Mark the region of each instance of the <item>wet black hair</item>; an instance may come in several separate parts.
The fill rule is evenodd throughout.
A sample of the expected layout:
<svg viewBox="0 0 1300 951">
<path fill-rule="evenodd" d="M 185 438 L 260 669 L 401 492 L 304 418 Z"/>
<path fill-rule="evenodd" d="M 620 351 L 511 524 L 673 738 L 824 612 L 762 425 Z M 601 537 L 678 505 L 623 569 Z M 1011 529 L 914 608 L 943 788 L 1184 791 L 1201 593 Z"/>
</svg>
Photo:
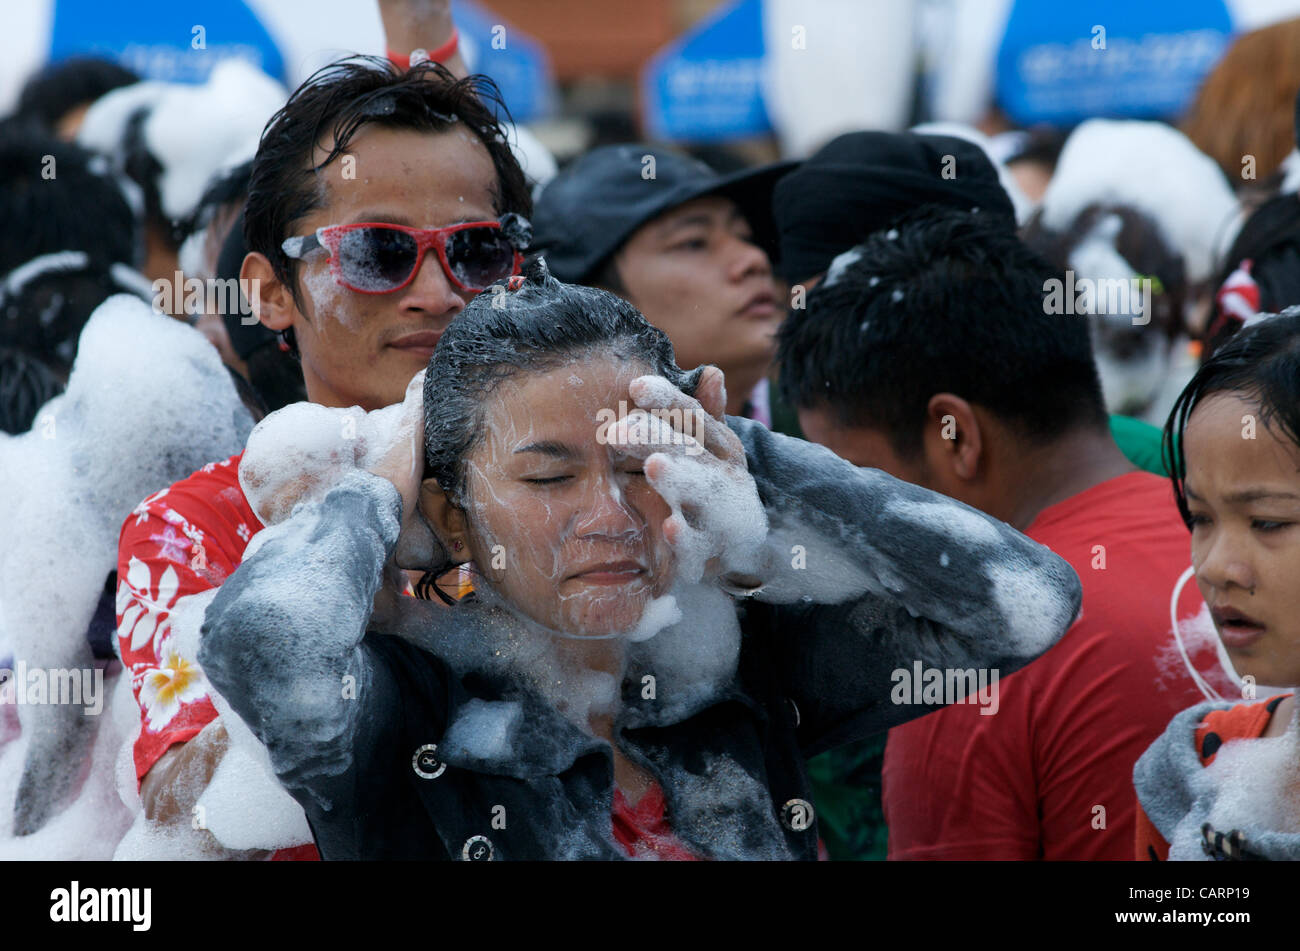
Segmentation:
<svg viewBox="0 0 1300 951">
<path fill-rule="evenodd" d="M 11 347 L 0 346 L 0 431 L 16 435 L 30 430 L 41 406 L 63 391 L 63 383 L 58 374 L 42 361 L 28 353 Z"/>
<path fill-rule="evenodd" d="M 27 80 L 20 94 L 15 115 L 26 119 L 30 119 L 52 130 L 62 118 L 78 106 L 90 104 L 112 90 L 139 82 L 139 77 L 135 73 L 113 61 L 95 57 L 75 57 L 47 66 Z"/>
<path fill-rule="evenodd" d="M 502 382 L 524 373 L 542 372 L 600 354 L 646 365 L 649 373 L 661 376 L 688 395 L 694 395 L 704 367 L 687 372 L 677 366 L 670 338 L 625 300 L 605 290 L 560 282 L 550 274 L 542 257 L 530 262 L 517 289 L 509 291 L 507 282 L 497 283 L 472 300 L 450 323 L 434 351 L 424 380 L 425 478 L 435 478 L 456 506 L 464 508 L 467 486 L 466 457 L 484 437 L 488 398 Z M 417 587 L 417 593 L 439 592 L 433 581 L 454 566 L 451 562 L 432 567 Z"/>
<path fill-rule="evenodd" d="M 253 165 L 244 216 L 244 235 L 248 250 L 267 256 L 277 278 L 289 287 L 296 303 L 302 305 L 296 281 L 296 263 L 282 251 L 282 242 L 293 233 L 294 225 L 322 204 L 319 172 L 346 152 L 355 135 L 368 124 L 437 133 L 462 124 L 485 145 L 497 172 L 495 203 L 497 214 L 515 213 L 528 217 L 532 212 L 531 191 L 496 116 L 509 115 L 496 86 L 485 76 L 456 77 L 440 64 L 425 62 L 405 71 L 381 57 L 357 56 L 328 65 L 307 79 L 265 126 Z M 332 148 L 319 164 L 313 164 L 314 150 L 327 141 Z"/>
<path fill-rule="evenodd" d="M 950 392 L 989 410 L 1033 441 L 1044 443 L 1077 426 L 1105 428 L 1107 419 L 1085 319 L 1046 313 L 1047 281 L 1064 277 L 1001 223 L 961 210 L 932 207 L 905 218 L 889 231 L 877 232 L 856 248 L 858 259 L 812 289 L 803 309 L 793 310 L 777 332 L 780 393 L 790 407 L 831 410 L 842 425 L 881 429 L 901 458 L 915 459 L 921 450 L 928 402 L 935 393 Z"/>
<path fill-rule="evenodd" d="M 8 346 L 25 351 L 64 377 L 70 373 L 82 331 L 94 310 L 112 295 L 126 292 L 147 299 L 148 282 L 137 274 L 117 267 L 106 267 L 93 262 L 59 266 L 60 255 L 50 255 L 50 267 L 19 283 L 12 279 L 0 287 L 0 346 Z"/>
<path fill-rule="evenodd" d="M 1259 402 L 1258 425 L 1276 432 L 1300 448 L 1300 307 L 1292 307 L 1277 315 L 1270 315 L 1243 329 L 1224 343 L 1198 370 L 1176 400 L 1164 428 L 1162 450 L 1165 466 L 1170 476 L 1178 509 L 1190 530 L 1191 517 L 1185 494 L 1186 461 L 1184 453 L 1184 434 L 1191 414 L 1203 400 L 1214 394 L 1231 392 Z"/>
<path fill-rule="evenodd" d="M 97 264 L 123 263 L 134 267 L 137 262 L 136 220 L 127 200 L 116 181 L 96 166 L 103 161 L 77 144 L 62 142 L 37 124 L 7 119 L 0 124 L 0 223 L 0 276 L 34 257 L 59 251 L 83 251 Z"/>
<path fill-rule="evenodd" d="M 248 383 L 261 403 L 264 413 L 273 412 L 291 403 L 308 400 L 300 359 L 290 331 L 283 334 L 291 349 L 287 352 L 280 350 L 277 335 L 260 323 L 244 324 L 244 308 L 241 304 L 238 312 L 226 312 L 222 316 L 231 344 L 236 353 L 245 362 Z M 238 282 L 242 263 L 247 252 L 244 244 L 242 218 L 235 222 L 226 236 L 217 263 L 217 279 Z"/>
<path fill-rule="evenodd" d="M 1270 198 L 1253 211 L 1243 225 L 1226 255 L 1213 285 L 1216 292 L 1245 259 L 1253 262 L 1250 273 L 1259 290 L 1261 312 L 1275 313 L 1300 303 L 1300 194 L 1286 193 Z M 1242 327 L 1240 321 L 1229 318 L 1211 320 L 1204 343 L 1203 356 L 1206 360 Z"/>
</svg>

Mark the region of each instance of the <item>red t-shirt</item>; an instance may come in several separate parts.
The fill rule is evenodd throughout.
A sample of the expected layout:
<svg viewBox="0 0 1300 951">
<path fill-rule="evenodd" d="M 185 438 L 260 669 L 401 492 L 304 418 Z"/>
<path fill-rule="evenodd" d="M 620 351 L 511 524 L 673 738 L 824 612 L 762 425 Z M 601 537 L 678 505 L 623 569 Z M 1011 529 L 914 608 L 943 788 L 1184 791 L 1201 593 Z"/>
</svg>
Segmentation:
<svg viewBox="0 0 1300 951">
<path fill-rule="evenodd" d="M 1178 656 L 1171 627 L 1169 602 L 1176 583 L 1190 563 L 1190 538 L 1174 504 L 1168 481 L 1142 471 L 1108 480 L 1043 511 L 1025 533 L 1066 559 L 1080 576 L 1083 592 L 1081 617 L 1058 644 L 1022 670 L 999 679 L 997 714 L 982 716 L 980 704 L 955 704 L 890 730 L 883 765 L 883 799 L 891 859 L 1124 860 L 1133 858 L 1136 804 L 1131 778 L 1135 762 L 1180 711 L 1204 700 Z M 1236 691 L 1219 664 L 1212 643 L 1187 644 L 1193 664 L 1219 692 Z M 1179 603 L 1180 621 L 1203 607 L 1194 583 L 1187 583 Z"/>
<path fill-rule="evenodd" d="M 220 463 L 210 463 L 189 477 L 145 499 L 124 522 L 119 541 L 116 607 L 120 652 L 141 710 L 142 728 L 132 751 L 138 782 L 172 745 L 190 740 L 219 715 L 209 697 L 210 687 L 194 658 L 182 656 L 171 638 L 170 613 L 180 599 L 221 585 L 239 565 L 250 538 L 264 527 L 250 508 L 237 479 L 242 452 Z M 317 859 L 315 845 L 309 844 L 276 852 L 273 859 Z"/>
</svg>

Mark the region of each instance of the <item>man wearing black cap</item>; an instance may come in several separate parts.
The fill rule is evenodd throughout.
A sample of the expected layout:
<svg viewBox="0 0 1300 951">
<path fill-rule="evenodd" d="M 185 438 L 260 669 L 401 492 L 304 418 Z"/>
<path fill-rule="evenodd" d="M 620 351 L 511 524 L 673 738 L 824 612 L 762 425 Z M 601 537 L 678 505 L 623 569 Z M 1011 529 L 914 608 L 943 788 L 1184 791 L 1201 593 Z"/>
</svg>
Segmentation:
<svg viewBox="0 0 1300 951">
<path fill-rule="evenodd" d="M 779 236 L 781 274 L 809 288 L 819 281 L 835 257 L 920 207 L 934 205 L 979 213 L 1005 224 L 1010 231 L 1016 228 L 1015 211 L 993 164 L 980 146 L 963 139 L 945 135 L 871 131 L 847 133 L 834 139 L 778 182 L 773 193 L 773 213 Z"/>
<path fill-rule="evenodd" d="M 712 364 L 724 370 L 730 414 L 751 416 L 771 426 L 766 378 L 774 353 L 774 334 L 784 315 L 769 257 L 776 247 L 770 200 L 773 183 L 793 166 L 787 162 L 721 177 L 702 162 L 644 143 L 601 147 L 578 159 L 545 187 L 536 204 L 533 218 L 535 247 L 542 251 L 553 274 L 563 281 L 604 287 L 626 298 L 671 338 L 680 366 Z"/>
<path fill-rule="evenodd" d="M 1016 226 L 1014 210 L 991 161 L 979 146 L 961 138 L 929 134 L 865 131 L 839 135 L 778 182 L 773 192 L 773 216 L 778 233 L 780 273 L 795 285 L 794 307 L 801 306 L 797 290 L 817 286 L 836 257 L 924 205 L 937 205 L 977 213 L 1013 232 Z M 878 736 L 832 750 L 809 761 L 823 839 L 832 859 L 885 859 L 887 832 L 882 808 L 881 773 L 886 737 Z"/>
</svg>

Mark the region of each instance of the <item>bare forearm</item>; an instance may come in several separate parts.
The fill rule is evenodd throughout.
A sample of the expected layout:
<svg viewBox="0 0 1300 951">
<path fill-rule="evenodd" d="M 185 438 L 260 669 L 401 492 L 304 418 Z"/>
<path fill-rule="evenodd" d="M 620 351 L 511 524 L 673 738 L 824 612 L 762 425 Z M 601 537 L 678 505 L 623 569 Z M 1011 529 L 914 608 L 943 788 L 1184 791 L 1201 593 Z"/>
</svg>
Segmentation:
<svg viewBox="0 0 1300 951">
<path fill-rule="evenodd" d="M 228 737 L 220 720 L 214 720 L 189 741 L 172 746 L 153 765 L 142 779 L 139 792 L 145 817 L 154 825 L 179 830 L 188 830 L 202 852 L 213 857 L 249 860 L 262 860 L 270 857 L 271 852 L 264 850 L 237 851 L 225 848 L 201 821 L 195 821 L 198 801 L 208 786 L 228 747 Z"/>
<path fill-rule="evenodd" d="M 450 0 L 378 0 L 388 50 L 405 55 L 416 49 L 434 50 L 451 40 L 455 26 L 451 15 Z M 454 55 L 443 60 L 443 64 L 457 77 L 467 76 L 468 69 L 458 49 Z"/>
</svg>

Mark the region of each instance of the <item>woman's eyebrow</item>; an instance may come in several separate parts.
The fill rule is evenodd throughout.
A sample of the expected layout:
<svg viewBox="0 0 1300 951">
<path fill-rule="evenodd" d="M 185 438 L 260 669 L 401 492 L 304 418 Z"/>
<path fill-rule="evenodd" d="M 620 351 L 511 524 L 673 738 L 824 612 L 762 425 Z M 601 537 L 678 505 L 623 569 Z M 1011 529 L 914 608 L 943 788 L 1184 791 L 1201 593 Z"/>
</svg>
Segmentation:
<svg viewBox="0 0 1300 951">
<path fill-rule="evenodd" d="M 1300 496 L 1293 492 L 1262 487 L 1252 487 L 1226 496 L 1224 500 L 1234 504 L 1240 504 L 1272 499 L 1300 500 Z"/>
<path fill-rule="evenodd" d="M 1275 499 L 1296 501 L 1300 499 L 1300 494 L 1282 490 L 1263 487 L 1251 487 L 1224 496 L 1224 501 L 1233 505 L 1247 504 L 1258 501 Z M 1184 484 L 1184 493 L 1187 498 L 1199 502 L 1203 501 L 1199 495 L 1191 488 Z"/>
<path fill-rule="evenodd" d="M 570 459 L 575 458 L 580 454 L 569 445 L 555 441 L 539 441 L 515 449 L 514 454 L 526 453 L 531 452 L 562 459 Z"/>
</svg>

